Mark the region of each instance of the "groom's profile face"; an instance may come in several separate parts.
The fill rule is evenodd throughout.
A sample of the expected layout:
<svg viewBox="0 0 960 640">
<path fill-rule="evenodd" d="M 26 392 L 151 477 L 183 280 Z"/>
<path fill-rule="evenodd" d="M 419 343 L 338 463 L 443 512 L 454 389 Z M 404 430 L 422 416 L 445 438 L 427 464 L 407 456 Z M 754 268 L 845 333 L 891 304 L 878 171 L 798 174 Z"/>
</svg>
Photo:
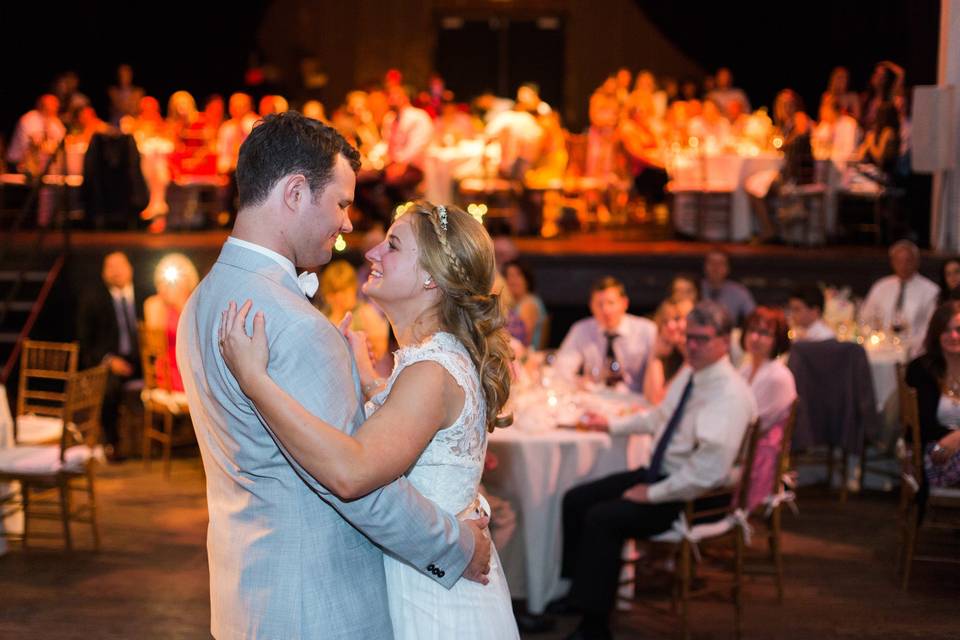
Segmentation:
<svg viewBox="0 0 960 640">
<path fill-rule="evenodd" d="M 337 235 L 352 232 L 352 225 L 349 219 L 348 211 L 353 201 L 356 178 L 355 174 L 348 160 L 342 155 L 338 155 L 331 179 L 319 194 L 311 192 L 303 201 L 295 228 L 290 235 L 293 239 L 297 266 L 306 268 L 319 266 L 330 261 Z"/>
</svg>

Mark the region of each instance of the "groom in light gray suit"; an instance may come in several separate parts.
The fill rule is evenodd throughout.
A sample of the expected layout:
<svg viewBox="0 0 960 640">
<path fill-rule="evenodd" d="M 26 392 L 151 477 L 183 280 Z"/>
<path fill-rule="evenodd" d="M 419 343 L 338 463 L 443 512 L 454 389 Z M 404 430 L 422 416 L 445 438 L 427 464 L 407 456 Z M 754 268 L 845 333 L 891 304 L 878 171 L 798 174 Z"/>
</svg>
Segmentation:
<svg viewBox="0 0 960 640">
<path fill-rule="evenodd" d="M 194 292 L 183 311 L 178 330 L 177 355 L 206 472 L 209 516 L 208 541 L 213 635 L 218 639 L 265 638 L 283 640 L 329 638 L 392 638 L 380 546 L 449 588 L 462 576 L 482 582 L 489 565 L 489 543 L 475 522 L 460 522 L 421 496 L 404 478 L 355 501 L 342 501 L 313 479 L 283 448 L 241 389 L 221 358 L 217 336 L 221 313 L 231 301 L 252 300 L 256 308 L 265 311 L 270 349 L 269 374 L 312 413 L 351 433 L 364 421 L 358 374 L 345 338 L 306 300 L 293 265 L 312 267 L 329 262 L 337 235 L 352 229 L 346 213 L 352 201 L 359 154 L 334 130 L 295 112 L 266 117 L 242 145 L 236 175 L 241 205 L 236 224 L 215 265 Z"/>
</svg>

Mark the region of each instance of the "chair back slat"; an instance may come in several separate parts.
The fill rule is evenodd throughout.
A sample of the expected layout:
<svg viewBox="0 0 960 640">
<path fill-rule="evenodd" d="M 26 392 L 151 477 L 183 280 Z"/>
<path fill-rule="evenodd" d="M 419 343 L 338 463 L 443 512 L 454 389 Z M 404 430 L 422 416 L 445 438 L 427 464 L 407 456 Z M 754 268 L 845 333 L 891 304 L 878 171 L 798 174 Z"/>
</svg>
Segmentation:
<svg viewBox="0 0 960 640">
<path fill-rule="evenodd" d="M 792 441 L 797 419 L 797 413 L 799 405 L 799 400 L 794 400 L 787 420 L 784 424 L 780 449 L 777 456 L 771 494 L 776 495 L 780 493 L 786 475 L 790 470 L 790 461 Z"/>
<path fill-rule="evenodd" d="M 909 386 L 906 381 L 906 367 L 901 363 L 896 363 L 896 372 L 900 420 L 903 430 L 903 439 L 907 447 L 907 453 L 902 461 L 904 467 L 901 471 L 914 477 L 919 486 L 924 479 L 923 464 L 923 450 L 920 429 L 918 402 L 916 390 Z"/>
<path fill-rule="evenodd" d="M 67 401 L 69 381 L 77 371 L 79 350 L 77 342 L 67 343 L 25 340 L 21 354 L 16 413 L 17 416 L 32 414 L 63 419 Z"/>
<path fill-rule="evenodd" d="M 166 332 L 162 329 L 150 328 L 140 322 L 139 329 L 139 334 L 143 374 L 144 388 L 150 390 L 161 388 L 171 392 L 172 370 L 172 364 L 170 360 L 168 340 Z"/>
<path fill-rule="evenodd" d="M 101 427 L 101 411 L 106 388 L 108 374 L 105 364 L 78 372 L 74 375 L 69 384 L 67 407 L 67 415 L 68 427 L 63 429 L 61 437 L 61 460 L 63 460 L 65 452 L 69 447 L 81 444 L 93 447 L 99 442 Z"/>
<path fill-rule="evenodd" d="M 735 498 L 730 507 L 731 512 L 739 508 L 745 508 L 749 501 L 752 474 L 758 442 L 761 434 L 759 418 L 750 424 L 744 436 L 745 447 L 740 447 L 743 451 L 741 463 L 741 479 Z"/>
</svg>

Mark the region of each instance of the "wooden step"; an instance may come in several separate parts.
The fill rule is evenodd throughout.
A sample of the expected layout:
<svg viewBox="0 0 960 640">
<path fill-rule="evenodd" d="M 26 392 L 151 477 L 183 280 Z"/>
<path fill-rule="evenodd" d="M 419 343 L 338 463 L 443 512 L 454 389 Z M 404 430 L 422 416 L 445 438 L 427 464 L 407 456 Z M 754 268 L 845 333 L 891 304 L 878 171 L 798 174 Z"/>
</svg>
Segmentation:
<svg viewBox="0 0 960 640">
<path fill-rule="evenodd" d="M 35 270 L 23 271 L 23 281 L 30 282 L 41 282 L 45 281 L 49 271 Z M 18 280 L 21 272 L 14 270 L 0 270 L 0 282 L 12 282 Z"/>
</svg>

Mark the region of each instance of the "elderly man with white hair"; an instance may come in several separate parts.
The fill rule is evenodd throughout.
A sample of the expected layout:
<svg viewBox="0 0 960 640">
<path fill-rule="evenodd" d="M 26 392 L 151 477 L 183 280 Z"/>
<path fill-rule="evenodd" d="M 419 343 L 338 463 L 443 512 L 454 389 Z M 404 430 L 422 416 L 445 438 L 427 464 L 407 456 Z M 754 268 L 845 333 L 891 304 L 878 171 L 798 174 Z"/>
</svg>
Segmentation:
<svg viewBox="0 0 960 640">
<path fill-rule="evenodd" d="M 916 356 L 921 350 L 929 321 L 936 308 L 939 288 L 934 282 L 918 273 L 919 251 L 916 245 L 908 240 L 901 240 L 890 246 L 889 255 L 893 274 L 880 279 L 872 286 L 860 310 L 860 320 L 877 327 L 890 330 L 900 335 L 907 346 L 911 357 Z"/>
</svg>

